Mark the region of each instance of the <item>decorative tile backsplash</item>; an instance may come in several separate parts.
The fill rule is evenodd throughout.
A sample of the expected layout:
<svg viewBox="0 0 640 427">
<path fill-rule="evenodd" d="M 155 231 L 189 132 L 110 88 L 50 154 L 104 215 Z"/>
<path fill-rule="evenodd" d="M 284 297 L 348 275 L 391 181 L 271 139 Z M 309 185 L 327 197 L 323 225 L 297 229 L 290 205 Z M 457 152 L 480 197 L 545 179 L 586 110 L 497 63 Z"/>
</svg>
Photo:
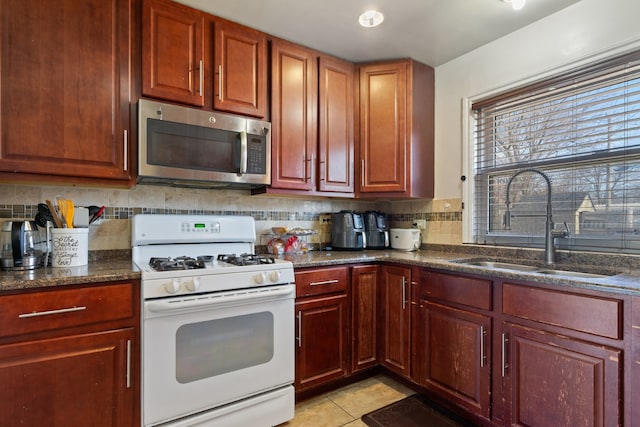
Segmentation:
<svg viewBox="0 0 640 427">
<path fill-rule="evenodd" d="M 258 237 L 256 244 L 263 244 L 264 236 L 275 226 L 295 227 L 316 229 L 320 232 L 309 241 L 314 244 L 325 244 L 330 241 L 330 225 L 321 221 L 321 215 L 345 209 L 358 211 L 379 210 L 387 213 L 391 227 L 411 228 L 416 220 L 426 220 L 427 227 L 423 232 L 423 243 L 461 244 L 462 216 L 460 200 L 363 201 L 348 199 L 276 197 L 269 195 L 252 196 L 245 190 L 207 190 L 141 185 L 129 190 L 92 188 L 15 185 L 0 185 L 0 220 L 11 219 L 33 219 L 37 211 L 37 204 L 58 197 L 71 198 L 76 206 L 102 205 L 106 206 L 103 216 L 89 228 L 89 250 L 130 249 L 130 218 L 136 214 L 250 215 L 255 219 Z"/>
</svg>

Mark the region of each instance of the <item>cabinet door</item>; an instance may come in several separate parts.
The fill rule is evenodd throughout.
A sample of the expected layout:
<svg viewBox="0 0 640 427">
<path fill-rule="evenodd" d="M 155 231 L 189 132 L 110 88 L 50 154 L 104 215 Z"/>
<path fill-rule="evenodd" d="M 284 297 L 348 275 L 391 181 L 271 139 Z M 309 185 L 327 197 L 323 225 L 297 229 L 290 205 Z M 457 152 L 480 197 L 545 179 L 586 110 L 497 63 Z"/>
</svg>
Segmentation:
<svg viewBox="0 0 640 427">
<path fill-rule="evenodd" d="M 506 349 L 503 362 L 506 405 L 506 420 L 509 425 L 526 426 L 617 426 L 621 424 L 620 405 L 622 401 L 621 386 L 621 363 L 622 351 L 508 323 L 504 323 L 503 345 Z"/>
<path fill-rule="evenodd" d="M 272 188 L 304 190 L 315 190 L 315 167 L 317 140 L 316 114 L 317 102 L 317 59 L 314 53 L 301 47 L 282 41 L 274 40 L 272 44 L 271 57 L 272 81 L 271 97 L 272 107 L 271 111 L 272 123 Z"/>
<path fill-rule="evenodd" d="M 33 0 L 3 2 L 0 11 L 1 26 L 0 77 L 1 104 L 0 109 L 0 172 L 36 174 L 58 176 L 130 180 L 128 143 L 131 58 L 135 39 L 130 32 L 134 21 L 137 0 L 70 0 L 50 2 Z"/>
<path fill-rule="evenodd" d="M 410 295 L 411 269 L 397 266 L 382 266 L 380 271 L 381 275 L 380 293 L 381 297 L 381 346 L 382 350 L 380 360 L 385 366 L 401 375 L 409 377 L 410 373 L 410 324 L 411 312 Z"/>
<path fill-rule="evenodd" d="M 407 190 L 406 168 L 407 150 L 407 62 L 363 66 L 360 70 L 360 167 L 361 179 L 360 192 L 403 192 Z"/>
<path fill-rule="evenodd" d="M 319 60 L 319 130 L 317 187 L 319 191 L 351 193 L 354 191 L 354 125 L 353 121 L 354 109 L 354 64 L 333 58 L 321 56 Z"/>
<path fill-rule="evenodd" d="M 416 353 L 419 366 L 414 368 L 418 375 L 417 382 L 452 402 L 486 418 L 490 417 L 490 365 L 489 352 L 491 340 L 491 318 L 480 314 L 430 302 L 422 299 L 419 305 L 419 324 L 415 326 L 419 331 Z"/>
<path fill-rule="evenodd" d="M 50 339 L 0 346 L 0 382 L 3 386 L 0 390 L 0 412 L 3 426 L 38 426 L 71 427 L 92 426 L 117 427 L 138 425 L 139 420 L 134 420 L 134 400 L 132 379 L 130 369 L 134 329 L 121 329 L 107 332 Z"/>
<path fill-rule="evenodd" d="M 352 268 L 351 308 L 352 312 L 352 363 L 351 368 L 353 372 L 376 365 L 377 363 L 377 356 L 376 352 L 377 344 L 376 309 L 377 305 L 378 279 L 378 267 L 374 265 L 369 265 L 365 266 L 356 266 Z"/>
<path fill-rule="evenodd" d="M 267 53 L 267 35 L 256 30 L 223 20 L 215 20 L 214 25 L 214 63 L 215 67 L 214 92 L 214 109 L 253 116 L 261 118 L 265 117 L 267 91 L 266 87 L 267 71 L 266 61 Z"/>
<path fill-rule="evenodd" d="M 166 0 L 145 0 L 143 4 L 142 61 L 142 89 L 143 95 L 199 106 L 204 106 L 204 72 L 205 56 L 203 39 L 204 15 L 200 12 Z"/>
<path fill-rule="evenodd" d="M 312 387 L 334 379 L 341 378 L 347 374 L 348 335 L 347 320 L 347 298 L 346 294 L 335 295 L 304 300 L 296 303 L 296 339 L 297 343 L 296 352 L 296 362 L 295 385 L 297 391 Z"/>
</svg>

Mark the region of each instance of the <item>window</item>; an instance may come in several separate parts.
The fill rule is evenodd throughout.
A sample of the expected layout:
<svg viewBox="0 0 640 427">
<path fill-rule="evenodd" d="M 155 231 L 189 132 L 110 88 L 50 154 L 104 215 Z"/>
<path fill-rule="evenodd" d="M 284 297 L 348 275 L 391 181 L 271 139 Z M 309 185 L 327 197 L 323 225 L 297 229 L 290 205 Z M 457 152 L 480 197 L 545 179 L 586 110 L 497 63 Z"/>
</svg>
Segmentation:
<svg viewBox="0 0 640 427">
<path fill-rule="evenodd" d="M 564 228 L 565 221 L 571 233 L 570 237 L 557 240 L 558 247 L 586 250 L 640 252 L 640 51 L 600 63 L 488 99 L 476 102 L 471 106 L 475 117 L 474 190 L 474 242 L 480 244 L 543 246 L 549 187 L 543 173 L 551 182 L 552 216 L 557 228 Z M 509 210 L 505 203 L 509 186 Z M 517 173 L 530 167 L 536 171 Z"/>
</svg>

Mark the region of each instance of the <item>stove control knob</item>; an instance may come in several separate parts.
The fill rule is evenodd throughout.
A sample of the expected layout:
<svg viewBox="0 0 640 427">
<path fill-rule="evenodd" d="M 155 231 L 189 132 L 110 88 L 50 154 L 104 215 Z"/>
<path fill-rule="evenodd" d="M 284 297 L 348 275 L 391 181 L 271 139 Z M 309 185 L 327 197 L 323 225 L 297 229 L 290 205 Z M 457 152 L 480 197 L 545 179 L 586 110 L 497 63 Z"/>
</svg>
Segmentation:
<svg viewBox="0 0 640 427">
<path fill-rule="evenodd" d="M 174 294 L 178 292 L 180 288 L 180 284 L 178 280 L 173 278 L 172 282 L 165 284 L 164 289 L 170 294 Z"/>
<path fill-rule="evenodd" d="M 271 272 L 270 277 L 271 282 L 277 282 L 280 280 L 281 276 L 281 275 L 280 271 L 276 270 Z"/>
<path fill-rule="evenodd" d="M 200 278 L 198 277 L 194 277 L 192 281 L 188 282 L 187 282 L 186 286 L 187 290 L 193 292 L 199 289 L 200 287 Z"/>
<path fill-rule="evenodd" d="M 255 282 L 258 284 L 264 284 L 267 278 L 267 276 L 265 272 L 259 272 L 255 277 Z"/>
</svg>

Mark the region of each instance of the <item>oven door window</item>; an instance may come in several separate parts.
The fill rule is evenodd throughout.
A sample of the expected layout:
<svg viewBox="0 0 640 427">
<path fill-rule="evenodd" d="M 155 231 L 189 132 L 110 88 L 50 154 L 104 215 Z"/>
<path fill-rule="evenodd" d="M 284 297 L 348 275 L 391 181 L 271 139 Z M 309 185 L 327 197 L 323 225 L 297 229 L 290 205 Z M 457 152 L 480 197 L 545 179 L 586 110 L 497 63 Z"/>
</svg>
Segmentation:
<svg viewBox="0 0 640 427">
<path fill-rule="evenodd" d="M 240 137 L 239 132 L 229 131 L 154 119 L 147 119 L 147 163 L 159 166 L 232 173 L 239 173 L 241 160 Z"/>
<path fill-rule="evenodd" d="M 240 370 L 269 362 L 274 356 L 274 320 L 272 312 L 260 312 L 245 315 L 187 324 L 179 327 L 176 333 L 176 379 L 179 383 L 183 384 Z"/>
</svg>

